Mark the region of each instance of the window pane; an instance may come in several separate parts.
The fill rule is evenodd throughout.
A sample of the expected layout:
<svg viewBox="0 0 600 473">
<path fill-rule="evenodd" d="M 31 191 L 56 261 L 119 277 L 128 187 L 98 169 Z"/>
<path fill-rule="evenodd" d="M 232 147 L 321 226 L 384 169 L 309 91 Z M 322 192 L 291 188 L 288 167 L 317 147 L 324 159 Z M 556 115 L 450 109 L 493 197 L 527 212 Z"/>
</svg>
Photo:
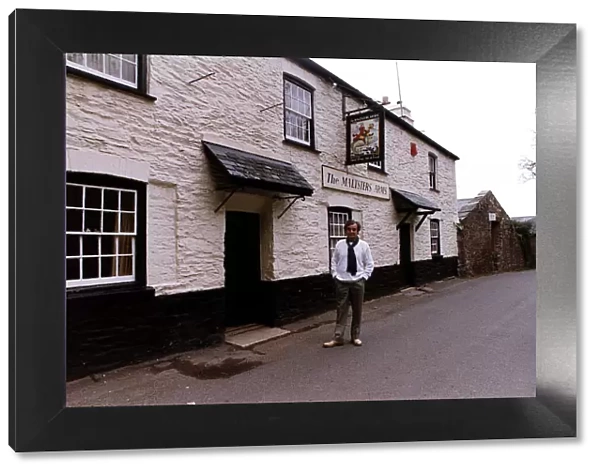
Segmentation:
<svg viewBox="0 0 600 473">
<path fill-rule="evenodd" d="M 66 202 L 67 207 L 82 207 L 82 203 L 83 189 L 81 186 L 71 185 L 67 185 Z"/>
<path fill-rule="evenodd" d="M 70 53 L 66 55 L 69 62 L 70 61 L 84 66 L 85 62 L 84 54 L 80 53 Z"/>
<path fill-rule="evenodd" d="M 106 59 L 107 61 L 107 74 L 117 78 L 121 78 L 121 59 L 112 55 L 107 55 Z"/>
<path fill-rule="evenodd" d="M 102 72 L 104 72 L 104 54 L 87 54 L 87 66 L 92 69 Z"/>
<path fill-rule="evenodd" d="M 99 258 L 92 257 L 90 258 L 83 258 L 83 279 L 91 279 L 99 277 Z"/>
<path fill-rule="evenodd" d="M 130 192 L 122 191 L 121 194 L 121 210 L 132 211 L 136 210 L 135 209 L 135 194 L 134 192 Z"/>
<path fill-rule="evenodd" d="M 72 235 L 67 235 L 66 242 L 67 257 L 68 256 L 76 256 L 80 255 L 80 236 Z"/>
<path fill-rule="evenodd" d="M 136 75 L 137 65 L 128 63 L 123 61 L 122 66 L 122 78 L 127 81 L 132 83 L 136 83 Z"/>
<path fill-rule="evenodd" d="M 118 212 L 103 211 L 103 232 L 114 233 L 118 231 L 117 222 Z"/>
<path fill-rule="evenodd" d="M 304 133 L 303 140 L 307 142 L 307 143 L 310 142 L 310 126 L 308 120 L 306 120 L 305 123 L 304 129 Z"/>
<path fill-rule="evenodd" d="M 79 210 L 67 209 L 67 231 L 74 232 L 82 232 L 82 215 L 83 211 Z"/>
<path fill-rule="evenodd" d="M 80 279 L 80 261 L 77 257 L 76 259 L 67 259 L 66 264 L 66 276 L 68 280 L 76 280 Z"/>
<path fill-rule="evenodd" d="M 83 238 L 83 255 L 99 255 L 99 236 L 91 236 L 85 235 L 81 238 Z"/>
<path fill-rule="evenodd" d="M 118 248 L 119 246 L 119 255 L 129 255 L 133 253 L 133 237 L 131 236 L 120 236 L 118 239 L 119 243 Z"/>
<path fill-rule="evenodd" d="M 118 191 L 104 189 L 104 209 L 118 210 L 119 196 Z"/>
<path fill-rule="evenodd" d="M 116 267 L 117 261 L 116 257 L 101 257 L 101 277 L 110 277 L 117 276 L 117 272 Z"/>
<path fill-rule="evenodd" d="M 118 237 L 112 236 L 101 236 L 101 255 L 116 255 L 116 238 Z"/>
<path fill-rule="evenodd" d="M 137 63 L 137 55 L 133 54 L 124 54 L 122 56 L 125 61 L 128 61 L 133 63 Z"/>
<path fill-rule="evenodd" d="M 289 104 L 291 99 L 291 87 L 290 83 L 286 81 L 284 84 L 284 95 L 285 99 L 286 107 L 290 105 Z"/>
<path fill-rule="evenodd" d="M 119 276 L 122 276 L 133 275 L 133 257 L 131 256 L 125 256 L 123 257 L 119 257 Z"/>
<path fill-rule="evenodd" d="M 97 211 L 85 210 L 85 231 L 96 232 L 100 232 L 101 226 L 101 217 L 102 211 Z"/>
<path fill-rule="evenodd" d="M 135 232 L 135 217 L 134 213 L 121 213 L 121 222 L 120 233 L 131 233 Z"/>
<path fill-rule="evenodd" d="M 300 101 L 296 101 L 294 106 L 294 110 L 299 113 L 303 113 L 303 106 L 304 106 L 302 102 Z"/>
<path fill-rule="evenodd" d="M 102 189 L 90 187 L 87 187 L 85 194 L 85 208 L 101 209 L 101 197 Z"/>
</svg>

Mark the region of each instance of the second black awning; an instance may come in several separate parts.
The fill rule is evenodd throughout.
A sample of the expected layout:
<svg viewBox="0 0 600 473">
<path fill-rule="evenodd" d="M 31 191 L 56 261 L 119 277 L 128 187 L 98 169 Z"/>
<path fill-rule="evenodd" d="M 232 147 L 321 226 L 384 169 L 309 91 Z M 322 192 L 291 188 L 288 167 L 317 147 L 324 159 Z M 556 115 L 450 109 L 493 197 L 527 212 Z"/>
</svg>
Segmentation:
<svg viewBox="0 0 600 473">
<path fill-rule="evenodd" d="M 408 191 L 391 188 L 390 187 L 393 205 L 397 212 L 402 213 L 406 213 L 402 221 L 398 223 L 397 228 L 408 219 L 411 215 L 420 215 L 422 217 L 415 230 L 419 229 L 427 215 L 430 215 L 441 210 L 438 206 L 426 198 L 418 194 Z"/>
</svg>

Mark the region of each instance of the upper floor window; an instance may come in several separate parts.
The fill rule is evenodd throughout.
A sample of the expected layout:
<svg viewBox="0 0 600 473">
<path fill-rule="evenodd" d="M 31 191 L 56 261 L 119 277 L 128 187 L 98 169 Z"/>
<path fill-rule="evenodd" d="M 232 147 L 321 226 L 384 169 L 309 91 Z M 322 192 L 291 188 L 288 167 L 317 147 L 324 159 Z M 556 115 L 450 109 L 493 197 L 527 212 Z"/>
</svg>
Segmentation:
<svg viewBox="0 0 600 473">
<path fill-rule="evenodd" d="M 437 158 L 434 154 L 429 154 L 429 185 L 430 189 L 437 190 Z"/>
<path fill-rule="evenodd" d="M 314 147 L 313 101 L 313 92 L 309 87 L 302 85 L 296 81 L 286 77 L 284 80 L 284 90 L 285 138 L 292 141 L 309 146 Z"/>
<path fill-rule="evenodd" d="M 136 88 L 139 88 L 140 79 L 139 74 L 140 56 L 135 54 L 105 54 L 69 53 L 67 56 L 67 64 L 74 69 L 80 70 L 105 79 Z"/>
<path fill-rule="evenodd" d="M 431 219 L 430 222 L 430 228 L 431 250 L 431 255 L 441 255 L 440 240 L 440 229 L 439 220 Z"/>
<path fill-rule="evenodd" d="M 95 177 L 91 185 L 89 179 L 70 178 L 67 182 L 66 193 L 66 263 L 67 287 L 87 286 L 128 282 L 132 282 L 142 279 L 143 275 L 138 274 L 145 253 L 143 240 L 145 195 L 139 184 L 125 187 L 122 183 L 118 188 L 113 180 L 109 180 L 106 185 L 101 184 L 102 178 Z"/>
<path fill-rule="evenodd" d="M 371 168 L 378 169 L 376 170 L 384 171 L 384 164 L 383 160 L 379 160 L 381 161 L 377 161 L 368 163 L 368 167 Z"/>
</svg>

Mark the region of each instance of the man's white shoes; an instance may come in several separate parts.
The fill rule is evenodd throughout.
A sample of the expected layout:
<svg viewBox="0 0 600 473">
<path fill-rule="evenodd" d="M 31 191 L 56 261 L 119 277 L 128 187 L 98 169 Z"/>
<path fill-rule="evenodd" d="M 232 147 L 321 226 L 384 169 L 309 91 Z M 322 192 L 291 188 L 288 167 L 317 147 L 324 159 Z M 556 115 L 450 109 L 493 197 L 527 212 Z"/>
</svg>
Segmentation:
<svg viewBox="0 0 600 473">
<path fill-rule="evenodd" d="M 323 344 L 323 347 L 328 348 L 339 346 L 343 345 L 345 343 L 343 341 L 337 340 L 336 341 L 335 339 L 330 341 Z M 362 341 L 359 339 L 355 339 L 351 342 L 356 346 L 362 346 Z"/>
</svg>

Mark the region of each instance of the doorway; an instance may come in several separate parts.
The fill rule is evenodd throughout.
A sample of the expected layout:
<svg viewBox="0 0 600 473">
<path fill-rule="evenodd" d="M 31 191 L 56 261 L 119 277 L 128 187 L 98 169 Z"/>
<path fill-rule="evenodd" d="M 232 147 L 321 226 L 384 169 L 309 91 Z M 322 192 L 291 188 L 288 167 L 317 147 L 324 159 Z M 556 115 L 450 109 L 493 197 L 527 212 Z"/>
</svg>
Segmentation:
<svg viewBox="0 0 600 473">
<path fill-rule="evenodd" d="M 225 276 L 226 316 L 225 323 L 226 327 L 231 327 L 262 322 L 263 314 L 262 300 L 261 269 L 260 215 L 257 213 L 226 211 L 224 272 Z"/>
<path fill-rule="evenodd" d="M 411 224 L 402 224 L 399 229 L 400 249 L 400 266 L 403 285 L 414 286 L 414 273 L 412 261 L 411 231 Z"/>
<path fill-rule="evenodd" d="M 498 221 L 491 221 L 491 242 L 490 240 L 491 247 L 491 257 L 492 271 L 495 272 L 499 270 L 499 268 L 500 242 L 499 233 L 500 229 L 500 225 Z"/>
</svg>

